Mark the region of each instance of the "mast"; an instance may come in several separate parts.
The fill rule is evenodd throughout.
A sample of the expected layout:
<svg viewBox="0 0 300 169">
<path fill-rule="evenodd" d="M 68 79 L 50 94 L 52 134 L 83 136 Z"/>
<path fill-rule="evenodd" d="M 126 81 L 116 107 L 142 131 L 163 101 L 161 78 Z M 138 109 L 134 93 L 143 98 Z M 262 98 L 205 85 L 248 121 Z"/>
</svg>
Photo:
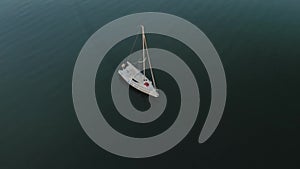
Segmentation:
<svg viewBox="0 0 300 169">
<path fill-rule="evenodd" d="M 145 38 L 146 55 L 147 53 L 148 62 L 150 70 L 153 83 L 154 87 L 155 89 L 156 87 L 156 85 L 153 72 L 151 63 L 149 54 L 148 49 L 147 43 Z"/>
<path fill-rule="evenodd" d="M 153 72 L 152 69 L 152 67 L 149 55 L 148 48 L 147 44 L 144 30 L 144 26 L 142 24 L 141 26 L 142 30 L 142 34 L 143 48 L 143 72 L 145 77 L 146 77 L 145 74 L 145 59 L 146 61 L 145 54 L 145 49 L 146 51 L 147 57 L 150 70 L 153 83 L 155 89 L 156 87 L 156 85 Z"/>
<path fill-rule="evenodd" d="M 145 42 L 144 27 L 143 25 L 140 25 L 142 30 L 142 45 L 143 59 L 143 72 L 145 78 L 145 43 L 143 42 Z"/>
</svg>

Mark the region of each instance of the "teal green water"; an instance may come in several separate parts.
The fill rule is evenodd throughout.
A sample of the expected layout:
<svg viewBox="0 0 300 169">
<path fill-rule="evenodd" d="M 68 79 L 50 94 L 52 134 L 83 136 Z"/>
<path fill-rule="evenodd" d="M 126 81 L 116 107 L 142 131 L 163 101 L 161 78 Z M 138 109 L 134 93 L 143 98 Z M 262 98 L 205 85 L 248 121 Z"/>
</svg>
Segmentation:
<svg viewBox="0 0 300 169">
<path fill-rule="evenodd" d="M 172 0 L 151 1 L 141 0 L 137 1 L 131 0 L 116 1 L 90 0 L 81 1 L 77 0 L 0 0 L 0 169 L 30 169 L 41 168 L 45 169 L 78 168 L 215 168 L 298 168 L 296 160 L 299 147 L 299 115 L 300 29 L 300 2 L 296 0 L 274 0 L 270 1 L 252 0 L 194 0 L 186 1 Z M 83 131 L 76 117 L 72 101 L 71 85 L 73 68 L 79 52 L 87 39 L 97 30 L 108 22 L 128 14 L 146 11 L 163 12 L 173 14 L 188 20 L 200 28 L 212 42 L 220 55 L 226 74 L 228 86 L 228 95 L 226 107 L 222 121 L 214 134 L 206 143 L 199 145 L 197 139 L 206 116 L 209 103 L 209 83 L 203 67 L 195 71 L 199 76 L 201 96 L 201 112 L 197 121 L 190 134 L 175 148 L 161 155 L 145 159 L 127 159 L 110 154 L 93 143 Z M 106 118 L 121 132 L 143 137 L 149 133 L 156 134 L 167 128 L 177 116 L 163 116 L 161 120 L 149 126 L 138 127 L 119 118 L 108 114 Z M 179 43 L 166 38 L 153 36 L 148 38 L 150 44 L 171 50 L 177 44 L 176 52 L 182 55 L 193 55 Z M 142 104 L 147 108 L 144 97 L 133 91 L 131 93 L 133 103 L 137 106 Z M 116 51 L 109 54 L 115 55 L 133 44 L 129 39 L 115 46 Z M 104 75 L 99 75 L 96 90 L 102 90 L 99 82 Z M 160 79 L 169 77 L 161 73 Z M 186 62 L 197 64 L 187 58 Z M 139 102 L 137 97 L 143 100 Z M 173 102 L 179 102 L 174 98 Z"/>
</svg>

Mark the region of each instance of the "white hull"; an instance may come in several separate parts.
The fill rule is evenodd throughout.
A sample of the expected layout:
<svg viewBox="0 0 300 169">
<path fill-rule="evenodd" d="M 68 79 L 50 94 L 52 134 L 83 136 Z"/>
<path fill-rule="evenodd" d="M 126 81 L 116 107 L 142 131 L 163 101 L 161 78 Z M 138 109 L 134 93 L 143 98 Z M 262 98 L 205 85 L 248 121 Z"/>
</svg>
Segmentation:
<svg viewBox="0 0 300 169">
<path fill-rule="evenodd" d="M 159 95 L 157 91 L 153 86 L 151 81 L 135 67 L 129 62 L 127 60 L 127 65 L 123 70 L 119 70 L 118 72 L 125 81 L 130 85 L 140 91 L 154 97 L 158 97 Z"/>
</svg>

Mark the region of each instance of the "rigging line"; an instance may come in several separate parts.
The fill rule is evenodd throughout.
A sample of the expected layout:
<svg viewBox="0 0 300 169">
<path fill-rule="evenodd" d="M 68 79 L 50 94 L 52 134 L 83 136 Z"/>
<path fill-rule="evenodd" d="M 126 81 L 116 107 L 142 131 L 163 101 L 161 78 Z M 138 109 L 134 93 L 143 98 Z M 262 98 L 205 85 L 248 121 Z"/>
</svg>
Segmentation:
<svg viewBox="0 0 300 169">
<path fill-rule="evenodd" d="M 129 56 L 133 51 L 133 50 L 136 45 L 137 40 L 139 35 L 140 35 L 139 31 L 140 33 L 139 29 L 136 33 L 134 42 L 129 53 Z M 134 64 L 135 65 L 139 62 L 137 61 L 132 63 Z M 126 57 L 126 61 L 128 61 L 128 57 Z"/>
<path fill-rule="evenodd" d="M 135 39 L 133 44 L 129 53 L 129 55 L 132 53 L 136 43 L 139 33 L 139 31 L 137 31 Z"/>
</svg>

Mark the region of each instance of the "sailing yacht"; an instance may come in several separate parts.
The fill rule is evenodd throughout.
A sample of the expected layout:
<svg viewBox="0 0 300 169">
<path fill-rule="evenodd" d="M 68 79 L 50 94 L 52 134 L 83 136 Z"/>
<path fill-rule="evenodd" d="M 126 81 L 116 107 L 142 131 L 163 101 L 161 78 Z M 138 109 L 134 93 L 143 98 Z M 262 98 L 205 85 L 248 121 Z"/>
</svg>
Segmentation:
<svg viewBox="0 0 300 169">
<path fill-rule="evenodd" d="M 128 61 L 125 63 L 121 64 L 122 69 L 118 70 L 119 75 L 130 85 L 140 91 L 154 97 L 159 97 L 159 93 L 157 91 L 153 73 L 150 59 L 147 45 L 145 33 L 143 24 L 142 26 L 141 24 L 142 38 L 142 48 L 143 58 L 142 62 L 143 64 L 143 68 L 142 72 L 138 69 L 131 63 Z M 146 60 L 148 60 L 149 67 L 151 74 L 152 81 L 151 81 L 146 77 L 145 72 Z"/>
</svg>

